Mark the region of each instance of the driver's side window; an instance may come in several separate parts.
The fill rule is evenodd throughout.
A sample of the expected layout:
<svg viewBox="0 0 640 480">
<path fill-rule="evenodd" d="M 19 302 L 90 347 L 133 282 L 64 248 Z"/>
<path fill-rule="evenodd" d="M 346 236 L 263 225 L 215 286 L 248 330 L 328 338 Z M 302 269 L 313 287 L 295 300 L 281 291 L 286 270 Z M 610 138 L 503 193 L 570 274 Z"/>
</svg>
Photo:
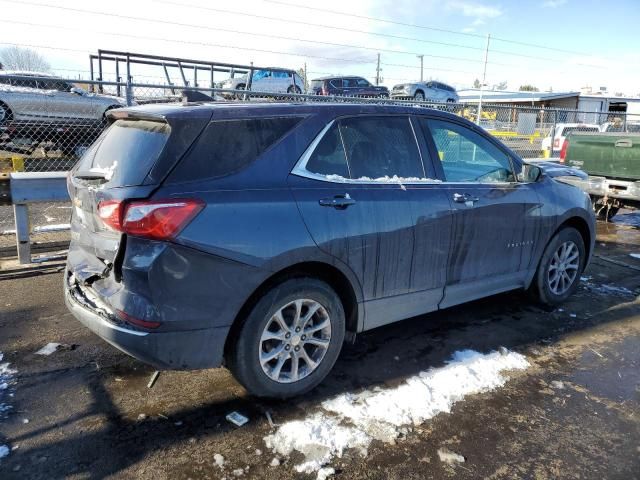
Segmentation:
<svg viewBox="0 0 640 480">
<path fill-rule="evenodd" d="M 492 143 L 481 135 L 465 127 L 455 123 L 437 120 L 420 120 L 426 136 L 431 135 L 434 141 L 439 158 L 443 168 L 446 181 L 453 182 L 496 183 L 514 182 L 515 179 L 509 157 Z"/>
<path fill-rule="evenodd" d="M 268 78 L 269 77 L 271 72 L 267 70 L 258 70 L 254 72 L 252 80 L 253 82 Z"/>
</svg>

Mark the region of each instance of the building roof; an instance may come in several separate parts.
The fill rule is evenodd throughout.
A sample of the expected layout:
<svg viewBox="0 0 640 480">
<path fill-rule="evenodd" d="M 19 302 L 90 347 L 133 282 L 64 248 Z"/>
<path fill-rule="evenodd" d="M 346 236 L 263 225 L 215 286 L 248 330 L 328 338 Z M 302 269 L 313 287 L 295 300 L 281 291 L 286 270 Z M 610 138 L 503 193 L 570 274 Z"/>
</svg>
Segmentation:
<svg viewBox="0 0 640 480">
<path fill-rule="evenodd" d="M 483 101 L 494 103 L 509 103 L 532 102 L 536 102 L 575 97 L 579 96 L 581 92 L 539 92 L 517 91 L 517 92 L 501 90 L 487 90 L 482 92 Z M 470 101 L 478 101 L 480 97 L 480 89 L 467 89 L 465 90 L 459 90 L 458 93 L 461 102 Z"/>
</svg>

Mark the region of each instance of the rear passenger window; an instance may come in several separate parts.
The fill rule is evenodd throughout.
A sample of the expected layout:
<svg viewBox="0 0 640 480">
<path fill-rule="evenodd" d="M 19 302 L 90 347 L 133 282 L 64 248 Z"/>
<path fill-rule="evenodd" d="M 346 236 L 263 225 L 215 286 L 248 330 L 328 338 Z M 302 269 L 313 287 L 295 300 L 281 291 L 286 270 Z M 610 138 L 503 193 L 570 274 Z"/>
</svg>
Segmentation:
<svg viewBox="0 0 640 480">
<path fill-rule="evenodd" d="M 180 163 L 171 176 L 173 182 L 188 181 L 225 176 L 238 171 L 250 164 L 300 122 L 301 117 L 281 117 L 274 118 L 216 121 L 210 123 L 206 128 L 189 154 Z"/>
<path fill-rule="evenodd" d="M 425 177 L 423 168 L 417 144 L 408 117 L 382 117 L 364 116 L 344 119 L 340 121 L 340 126 L 348 163 L 352 179 L 381 179 L 385 177 L 420 178 Z"/>
</svg>

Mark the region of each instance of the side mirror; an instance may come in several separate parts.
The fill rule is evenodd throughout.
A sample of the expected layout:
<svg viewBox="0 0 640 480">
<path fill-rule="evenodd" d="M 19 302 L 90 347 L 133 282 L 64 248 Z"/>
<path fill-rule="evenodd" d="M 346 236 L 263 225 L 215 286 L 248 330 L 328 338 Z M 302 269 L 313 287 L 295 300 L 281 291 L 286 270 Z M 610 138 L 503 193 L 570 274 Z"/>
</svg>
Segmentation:
<svg viewBox="0 0 640 480">
<path fill-rule="evenodd" d="M 522 172 L 520 175 L 520 180 L 524 182 L 530 183 L 534 183 L 539 181 L 543 176 L 543 169 L 535 165 L 528 164 L 524 164 Z"/>
<path fill-rule="evenodd" d="M 87 93 L 81 88 L 77 87 L 72 87 L 70 91 L 73 93 L 83 96 Z"/>
</svg>

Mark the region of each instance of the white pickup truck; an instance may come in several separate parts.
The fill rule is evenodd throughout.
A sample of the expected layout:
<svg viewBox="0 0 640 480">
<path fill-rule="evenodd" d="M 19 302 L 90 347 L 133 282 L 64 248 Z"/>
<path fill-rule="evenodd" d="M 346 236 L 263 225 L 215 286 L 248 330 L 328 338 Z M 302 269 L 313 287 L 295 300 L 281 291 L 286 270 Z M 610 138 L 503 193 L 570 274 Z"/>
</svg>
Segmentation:
<svg viewBox="0 0 640 480">
<path fill-rule="evenodd" d="M 573 132 L 600 132 L 600 126 L 595 124 L 571 123 L 558 123 L 549 135 L 542 140 L 542 146 L 541 146 L 544 157 L 555 157 L 559 156 L 566 137 Z"/>
</svg>

